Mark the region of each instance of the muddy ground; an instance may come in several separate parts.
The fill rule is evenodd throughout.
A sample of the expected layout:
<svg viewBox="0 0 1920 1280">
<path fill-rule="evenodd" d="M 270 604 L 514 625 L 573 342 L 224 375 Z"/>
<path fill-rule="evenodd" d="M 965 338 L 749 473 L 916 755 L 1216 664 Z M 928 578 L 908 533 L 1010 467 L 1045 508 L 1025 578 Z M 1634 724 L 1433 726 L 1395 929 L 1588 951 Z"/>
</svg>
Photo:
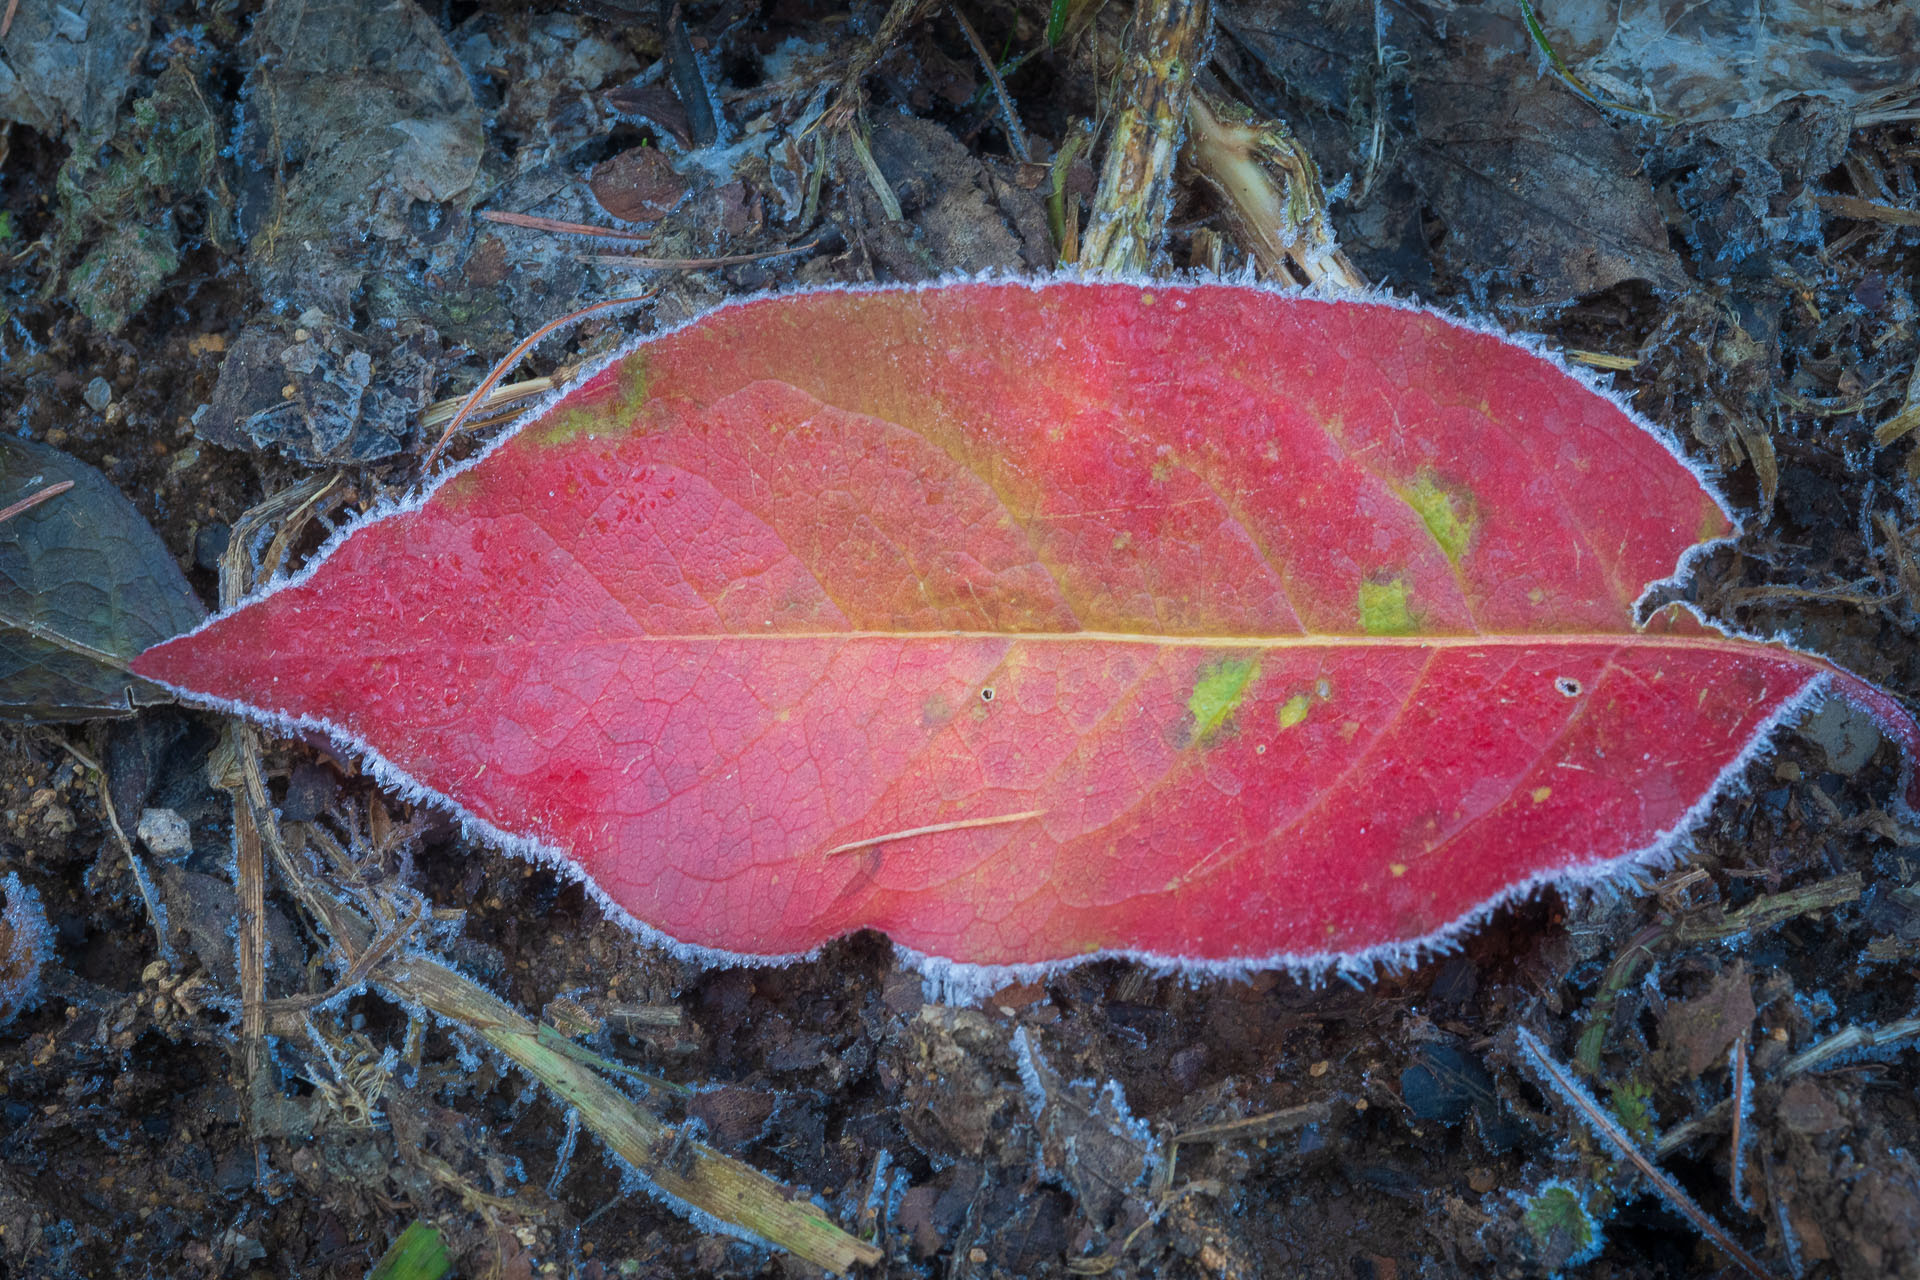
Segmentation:
<svg viewBox="0 0 1920 1280">
<path fill-rule="evenodd" d="M 1862 723 L 1831 717 L 1762 755 L 1660 882 L 1594 900 L 1545 893 L 1477 928 L 1459 952 L 1371 982 L 1187 982 L 1102 962 L 959 1009 L 931 1003 L 882 938 L 855 936 L 792 968 L 701 971 L 640 946 L 555 876 L 461 839 L 440 814 L 411 811 L 314 743 L 267 741 L 264 771 L 288 840 L 349 847 L 363 900 L 390 882 L 441 910 L 435 952 L 597 1056 L 686 1089 L 609 1076 L 709 1144 L 814 1198 L 894 1276 L 1672 1276 L 1740 1273 L 1552 1088 L 1518 1041 L 1524 1027 L 1769 1275 L 1920 1276 L 1919 834 L 1891 811 L 1900 761 Z M 515 339 L 582 302 L 650 286 L 647 304 L 547 343 L 518 376 L 544 375 L 727 297 L 795 284 L 1046 271 L 1074 249 L 1096 191 L 1135 15 L 1127 4 L 968 3 L 964 18 L 1002 69 L 1015 129 L 952 8 L 919 6 L 881 51 L 882 6 L 825 0 L 699 1 L 674 24 L 640 0 L 525 5 L 358 0 L 19 0 L 0 57 L 0 395 L 10 431 L 92 462 L 136 505 L 209 607 L 233 523 L 270 493 L 338 472 L 337 502 L 363 506 L 418 476 L 430 403 L 465 392 Z M 1714 616 L 1819 649 L 1909 701 L 1920 695 L 1919 416 L 1920 149 L 1910 8 L 1858 5 L 1858 41 L 1749 63 L 1732 28 L 1637 43 L 1647 5 L 1568 5 L 1544 18 L 1561 77 L 1509 5 L 1244 0 L 1217 9 L 1201 88 L 1291 131 L 1326 183 L 1337 245 L 1366 282 L 1542 337 L 1674 431 L 1741 505 L 1748 532 L 1702 567 L 1694 598 Z M 253 1047 L 238 1015 L 233 736 L 218 717 L 164 707 L 130 720 L 0 725 L 0 867 L 45 904 L 52 936 L 0 935 L 0 1275 L 362 1277 L 411 1221 L 435 1228 L 463 1277 L 802 1275 L 819 1268 L 692 1224 L 628 1180 L 554 1098 L 460 1032 L 363 993 Z M 1154 270 L 1273 271 L 1207 175 L 1181 169 Z M 267 996 L 326 992 L 338 954 L 282 880 L 267 881 Z M 645 272 L 581 259 L 632 248 L 483 220 L 487 210 L 642 232 L 656 258 L 794 252 L 720 268 Z M 1736 1158 L 1730 1097 L 1741 1052 L 1752 1091 Z"/>
</svg>

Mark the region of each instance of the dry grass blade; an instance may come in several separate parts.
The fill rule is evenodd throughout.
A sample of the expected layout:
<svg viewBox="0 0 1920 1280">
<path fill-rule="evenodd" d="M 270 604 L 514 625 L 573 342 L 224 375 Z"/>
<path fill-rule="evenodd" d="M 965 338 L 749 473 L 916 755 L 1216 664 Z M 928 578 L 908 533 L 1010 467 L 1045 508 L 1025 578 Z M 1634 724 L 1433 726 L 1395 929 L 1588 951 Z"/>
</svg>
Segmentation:
<svg viewBox="0 0 1920 1280">
<path fill-rule="evenodd" d="M 565 379 L 555 376 L 543 376 L 497 386 L 468 418 L 468 426 L 477 428 L 486 422 L 510 415 L 519 402 L 546 393 Z M 426 429 L 440 428 L 455 418 L 470 396 L 461 394 L 431 403 L 422 413 L 421 426 Z"/>
<path fill-rule="evenodd" d="M 1555 76 L 1580 97 L 1594 106 L 1668 123 L 1673 122 L 1676 118 L 1665 113 L 1638 108 L 1603 97 L 1597 94 L 1584 83 L 1553 47 L 1539 21 L 1530 0 L 1518 0 L 1518 6 L 1527 32 L 1537 48 L 1545 57 Z"/>
<path fill-rule="evenodd" d="M 904 213 L 896 194 L 876 162 L 865 134 L 865 122 L 863 118 L 847 131 L 846 139 L 884 214 L 891 222 L 898 223 L 903 221 Z"/>
<path fill-rule="evenodd" d="M 243 598 L 251 585 L 247 551 L 253 544 L 257 534 L 270 523 L 314 501 L 337 483 L 340 476 L 312 475 L 299 483 L 264 500 L 243 514 L 232 526 L 226 551 L 220 560 L 220 597 L 223 607 L 231 607 Z"/>
<path fill-rule="evenodd" d="M 275 1035 L 292 1035 L 301 1023 L 299 1015 L 350 994 L 369 978 L 375 968 L 389 957 L 412 936 L 415 929 L 426 917 L 425 909 L 419 909 L 382 933 L 357 955 L 353 957 L 339 978 L 326 991 L 266 1001 L 266 1012 Z"/>
<path fill-rule="evenodd" d="M 1853 196 L 1818 196 L 1815 202 L 1820 208 L 1845 218 L 1876 222 L 1899 227 L 1920 227 L 1920 211 L 1886 205 Z"/>
<path fill-rule="evenodd" d="M 1666 1175 L 1572 1074 L 1570 1070 L 1556 1060 L 1534 1034 L 1522 1026 L 1515 1034 L 1522 1053 L 1552 1092 L 1572 1107 L 1580 1116 L 1588 1129 L 1634 1167 L 1675 1211 L 1688 1219 L 1702 1235 L 1756 1280 L 1771 1280 L 1773 1273 L 1738 1244 L 1726 1230 Z"/>
<path fill-rule="evenodd" d="M 1876 428 L 1874 436 L 1875 446 L 1881 448 L 1888 447 L 1920 425 L 1920 363 L 1910 376 L 1901 408 L 1891 417 Z"/>
<path fill-rule="evenodd" d="M 1168 1140 L 1169 1147 L 1207 1143 L 1220 1143 L 1263 1138 L 1294 1131 L 1312 1124 L 1326 1123 L 1332 1115 L 1332 1104 L 1326 1100 L 1214 1124 L 1187 1129 L 1174 1133 Z"/>
<path fill-rule="evenodd" d="M 1079 196 L 1069 198 L 1068 182 L 1073 164 L 1090 140 L 1087 132 L 1076 130 L 1063 142 L 1050 165 L 1046 205 L 1050 231 L 1060 265 L 1072 265 L 1078 262 L 1080 250 Z"/>
<path fill-rule="evenodd" d="M 1859 872 L 1849 872 L 1816 883 L 1759 897 L 1729 914 L 1712 908 L 1693 912 L 1674 922 L 1650 925 L 1626 943 L 1604 973 L 1589 1009 L 1588 1020 L 1577 1042 L 1575 1061 L 1589 1074 L 1599 1070 L 1603 1046 L 1619 1000 L 1656 956 L 1669 947 L 1722 941 L 1751 932 L 1760 932 L 1810 912 L 1832 908 L 1860 899 L 1865 884 Z M 1681 1127 L 1691 1135 L 1700 1131 L 1697 1126 L 1720 1114 L 1727 1103 L 1722 1102 L 1699 1119 Z M 1662 1157 L 1674 1149 L 1664 1137 L 1655 1152 Z"/>
<path fill-rule="evenodd" d="M 237 958 L 242 1010 L 242 1042 L 248 1081 L 253 1081 L 260 1066 L 267 1021 L 264 979 L 266 950 L 265 927 L 265 863 L 262 828 L 275 826 L 258 760 L 258 744 L 253 728 L 236 721 L 230 727 L 235 752 L 243 764 L 247 794 L 233 793 L 233 814 L 236 846 Z M 272 576 L 290 553 L 294 541 L 331 495 L 337 498 L 344 490 L 344 477 L 339 473 L 326 477 L 314 477 L 252 508 L 234 524 L 220 567 L 221 601 L 226 608 L 237 604 L 251 586 L 249 554 L 256 532 L 278 518 L 281 522 L 262 562 L 261 574 Z"/>
<path fill-rule="evenodd" d="M 1562 353 L 1566 359 L 1575 363 L 1611 371 L 1627 371 L 1638 367 L 1642 360 L 1637 356 L 1625 356 L 1602 352 L 1571 348 L 1567 348 Z"/>
</svg>

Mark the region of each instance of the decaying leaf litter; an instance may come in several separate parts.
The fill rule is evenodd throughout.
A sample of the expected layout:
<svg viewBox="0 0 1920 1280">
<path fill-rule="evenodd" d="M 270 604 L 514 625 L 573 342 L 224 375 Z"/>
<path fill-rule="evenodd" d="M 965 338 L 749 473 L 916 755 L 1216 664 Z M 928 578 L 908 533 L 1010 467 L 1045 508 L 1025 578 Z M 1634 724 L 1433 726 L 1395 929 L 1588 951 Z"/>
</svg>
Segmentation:
<svg viewBox="0 0 1920 1280">
<path fill-rule="evenodd" d="M 701 1091 L 647 1095 L 668 1121 L 698 1117 L 708 1143 L 812 1193 L 903 1273 L 1084 1270 L 1352 1274 L 1555 1268 L 1603 1236 L 1595 1270 L 1704 1270 L 1716 1257 L 1542 1073 L 1521 1026 L 1751 1254 L 1778 1273 L 1887 1274 L 1916 1265 L 1911 1146 L 1910 838 L 1887 813 L 1894 761 L 1845 718 L 1788 738 L 1701 834 L 1700 855 L 1641 898 L 1531 904 L 1502 916 L 1453 957 L 1367 987 L 1183 986 L 1124 965 L 1097 966 L 963 1010 L 934 1006 L 871 938 L 794 969 L 695 973 L 637 949 L 575 894 L 382 801 L 348 766 L 300 744 L 263 744 L 261 845 L 292 837 L 286 878 L 235 880 L 233 812 L 208 781 L 250 789 L 249 756 L 214 722 L 166 711 L 115 726 L 19 729 L 9 740 L 7 862 L 46 902 L 57 940 L 39 1004 L 9 1030 L 4 1250 L 35 1273 L 358 1274 L 416 1217 L 437 1224 L 471 1273 L 751 1273 L 794 1265 L 703 1234 L 620 1185 L 549 1093 L 376 998 L 306 1006 L 342 978 L 345 948 L 426 947 L 552 1028 L 525 1038 L 591 1073 L 612 1062 Z M 1753 532 L 1703 573 L 1699 604 L 1754 631 L 1785 630 L 1899 694 L 1913 691 L 1913 106 L 1899 41 L 1796 85 L 1679 82 L 1547 12 L 1543 31 L 1591 97 L 1684 118 L 1664 123 L 1592 106 L 1541 66 L 1517 11 L 1224 6 L 1197 81 L 1210 111 L 1257 138 L 1264 172 L 1325 176 L 1335 241 L 1261 249 L 1258 190 L 1221 167 L 1165 172 L 1171 208 L 1115 199 L 1155 177 L 1153 156 L 1110 149 L 1128 103 L 1177 102 L 1193 58 L 1139 69 L 1119 57 L 1132 28 L 1191 40 L 1193 9 L 1071 6 L 1059 14 L 970 8 L 1035 164 L 1021 164 L 1002 101 L 946 11 L 693 11 L 687 37 L 727 140 L 700 149 L 654 13 L 424 15 L 341 4 L 223 11 L 194 30 L 161 13 L 137 50 L 103 13 L 87 60 L 44 61 L 95 36 L 24 0 L 6 42 L 7 389 L 27 434 L 95 461 L 150 519 L 211 603 L 225 542 L 236 574 L 306 549 L 216 527 L 303 480 L 321 519 L 406 484 L 427 441 L 410 414 L 467 388 L 515 335 L 635 277 L 579 258 L 616 251 L 475 219 L 477 209 L 595 223 L 669 203 L 644 251 L 673 258 L 817 245 L 804 256 L 660 278 L 636 325 L 667 325 L 729 295 L 783 284 L 1046 268 L 1066 241 L 1105 266 L 1236 269 L 1247 257 L 1302 279 L 1363 278 L 1504 320 L 1599 368 L 1723 473 Z M 197 98 L 234 155 L 160 145 L 154 130 Z M 590 326 L 524 377 L 592 356 L 620 333 Z M 135 222 L 164 224 L 176 265 L 107 234 Z M 1738 1190 L 1729 1175 L 1737 1073 L 1748 1081 Z M 302 1024 L 267 1052 L 244 1032 L 248 1015 Z M 865 110 L 829 114 L 859 67 Z M 236 1002 L 254 964 L 271 1005 Z M 234 952 L 237 916 L 271 944 Z M 900 44 L 868 58 L 864 38 L 889 26 Z M 359 95 L 316 91 L 344 74 L 365 80 Z M 337 906 L 369 912 L 364 942 Z M 657 1169 L 699 1153 L 667 1142 Z M 329 40 L 362 54 L 324 64 Z"/>
</svg>

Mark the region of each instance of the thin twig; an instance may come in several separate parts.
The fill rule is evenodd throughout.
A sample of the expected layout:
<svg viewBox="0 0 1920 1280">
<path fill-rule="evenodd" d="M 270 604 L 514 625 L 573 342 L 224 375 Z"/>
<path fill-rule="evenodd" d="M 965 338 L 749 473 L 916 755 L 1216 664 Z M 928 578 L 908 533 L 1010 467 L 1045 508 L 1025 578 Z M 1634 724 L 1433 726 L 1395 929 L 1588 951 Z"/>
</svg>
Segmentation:
<svg viewBox="0 0 1920 1280">
<path fill-rule="evenodd" d="M 1731 1089 L 1732 1123 L 1730 1139 L 1730 1194 L 1735 1204 L 1751 1213 L 1753 1201 L 1742 1190 L 1745 1157 L 1745 1146 L 1749 1136 L 1746 1118 L 1751 1106 L 1751 1082 L 1749 1064 L 1748 1031 L 1744 1026 L 1731 1049 Z"/>
<path fill-rule="evenodd" d="M 996 64 L 973 27 L 956 3 L 949 7 L 970 45 L 983 65 L 999 104 L 1008 134 L 1009 146 L 1022 162 L 1031 162 L 1032 156 L 1015 108 Z"/>
<path fill-rule="evenodd" d="M 1849 1027 L 1829 1037 L 1790 1059 L 1781 1067 L 1781 1075 L 1788 1076 L 1819 1068 L 1835 1058 L 1899 1044 L 1910 1039 L 1920 1038 L 1920 1018 L 1908 1018 L 1873 1029 Z"/>
<path fill-rule="evenodd" d="M 52 734 L 52 740 L 65 750 L 94 775 L 98 797 L 113 834 L 129 861 L 129 868 L 156 936 L 156 956 L 171 968 L 175 967 L 175 957 L 164 927 L 162 911 L 154 896 L 151 883 L 121 823 L 111 796 L 110 782 L 102 765 L 61 736 Z"/>
<path fill-rule="evenodd" d="M 264 983 L 265 940 L 264 935 L 264 860 L 261 826 L 250 798 L 236 792 L 233 798 L 236 855 L 237 923 L 237 955 L 242 1011 L 242 1041 L 249 1083 L 255 1078 L 266 1031 Z M 230 727 L 240 753 L 257 756 L 258 746 L 252 742 L 252 728 L 236 721 Z"/>
<path fill-rule="evenodd" d="M 483 220 L 516 227 L 553 233 L 636 242 L 645 242 L 651 239 L 651 235 L 553 219 L 538 216 L 502 211 L 482 211 L 477 216 Z"/>
<path fill-rule="evenodd" d="M 1026 821 L 1044 816 L 1047 810 L 1035 810 L 1010 814 L 932 824 L 893 832 L 843 844 L 826 851 L 826 856 L 841 854 L 891 842 L 919 836 Z"/>
<path fill-rule="evenodd" d="M 351 993 L 368 979 L 374 969 L 392 955 L 427 916 L 425 907 L 417 907 L 415 911 L 379 935 L 367 946 L 352 957 L 338 979 L 326 991 L 276 999 L 266 1002 L 266 1011 L 276 1019 L 291 1014 L 300 1014 Z"/>
<path fill-rule="evenodd" d="M 841 75 L 834 102 L 809 129 L 829 132 L 849 126 L 864 106 L 863 81 L 910 28 L 936 9 L 940 0 L 892 0 L 873 36 L 849 61 Z"/>
<path fill-rule="evenodd" d="M 1782 1063 L 1772 1074 L 1772 1080 L 1783 1081 L 1806 1072 L 1821 1069 L 1834 1060 L 1889 1047 L 1920 1037 L 1920 1017 L 1891 1023 L 1872 1030 L 1850 1025 Z M 1729 1097 L 1699 1115 L 1676 1125 L 1660 1137 L 1654 1145 L 1655 1157 L 1664 1158 L 1718 1127 L 1725 1113 L 1732 1108 L 1733 1100 Z"/>
<path fill-rule="evenodd" d="M 0 18 L 0 39 L 4 38 L 9 32 L 17 12 L 19 0 L 8 0 L 4 16 Z"/>
<path fill-rule="evenodd" d="M 1568 1069 L 1551 1056 L 1541 1041 L 1528 1028 L 1517 1028 L 1517 1040 L 1523 1055 L 1562 1100 L 1571 1105 L 1581 1116 L 1590 1132 L 1601 1138 L 1638 1171 L 1672 1208 L 1688 1219 L 1701 1234 L 1756 1280 L 1772 1280 L 1772 1272 L 1739 1245 L 1719 1222 L 1692 1200 L 1630 1137 L 1615 1118 L 1594 1099 Z"/>
<path fill-rule="evenodd" d="M 47 486 L 31 494 L 0 510 L 0 523 L 3 523 L 74 487 L 73 480 L 63 480 Z"/>
<path fill-rule="evenodd" d="M 560 329 L 596 313 L 616 307 L 636 304 L 645 300 L 651 294 L 642 294 L 604 300 L 587 305 L 541 326 L 515 346 L 507 355 L 497 362 L 487 376 L 468 396 L 421 463 L 423 473 L 431 472 L 433 467 L 463 423 L 490 394 L 504 376 L 540 341 Z"/>
<path fill-rule="evenodd" d="M 757 262 L 806 252 L 814 248 L 818 242 L 811 241 L 801 245 L 755 253 L 694 258 L 662 258 L 617 254 L 597 254 L 575 255 L 576 260 L 596 266 L 651 270 L 701 270 Z"/>
</svg>

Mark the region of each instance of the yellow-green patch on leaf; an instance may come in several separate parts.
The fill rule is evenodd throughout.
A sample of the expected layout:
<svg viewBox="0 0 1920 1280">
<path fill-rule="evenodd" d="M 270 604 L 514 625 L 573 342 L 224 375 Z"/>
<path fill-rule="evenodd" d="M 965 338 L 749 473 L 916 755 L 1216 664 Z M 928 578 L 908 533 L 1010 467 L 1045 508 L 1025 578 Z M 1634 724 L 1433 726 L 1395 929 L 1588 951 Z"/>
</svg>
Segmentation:
<svg viewBox="0 0 1920 1280">
<path fill-rule="evenodd" d="M 1258 672 L 1258 661 L 1251 659 L 1223 659 L 1202 669 L 1189 700 L 1188 709 L 1193 719 L 1191 742 L 1204 745 L 1217 735 L 1239 706 L 1248 687 Z"/>
<path fill-rule="evenodd" d="M 1304 722 L 1310 714 L 1313 700 L 1307 693 L 1296 693 L 1280 706 L 1276 714 L 1278 726 L 1282 729 L 1290 729 Z"/>
<path fill-rule="evenodd" d="M 1457 563 L 1470 540 L 1474 515 L 1472 504 L 1439 484 L 1431 471 L 1423 469 L 1417 475 L 1413 484 L 1398 491 L 1401 498 L 1418 514 L 1431 536 L 1450 562 Z"/>
<path fill-rule="evenodd" d="M 1358 605 L 1361 628 L 1367 635 L 1403 635 L 1415 633 L 1419 629 L 1408 607 L 1409 593 L 1404 579 L 1395 578 L 1385 582 L 1364 581 L 1359 585 Z"/>
<path fill-rule="evenodd" d="M 535 439 L 546 445 L 562 444 L 586 434 L 620 434 L 631 429 L 649 396 L 652 376 L 646 353 L 640 350 L 627 357 L 616 367 L 614 388 L 606 398 L 559 405 L 533 429 Z"/>
</svg>

